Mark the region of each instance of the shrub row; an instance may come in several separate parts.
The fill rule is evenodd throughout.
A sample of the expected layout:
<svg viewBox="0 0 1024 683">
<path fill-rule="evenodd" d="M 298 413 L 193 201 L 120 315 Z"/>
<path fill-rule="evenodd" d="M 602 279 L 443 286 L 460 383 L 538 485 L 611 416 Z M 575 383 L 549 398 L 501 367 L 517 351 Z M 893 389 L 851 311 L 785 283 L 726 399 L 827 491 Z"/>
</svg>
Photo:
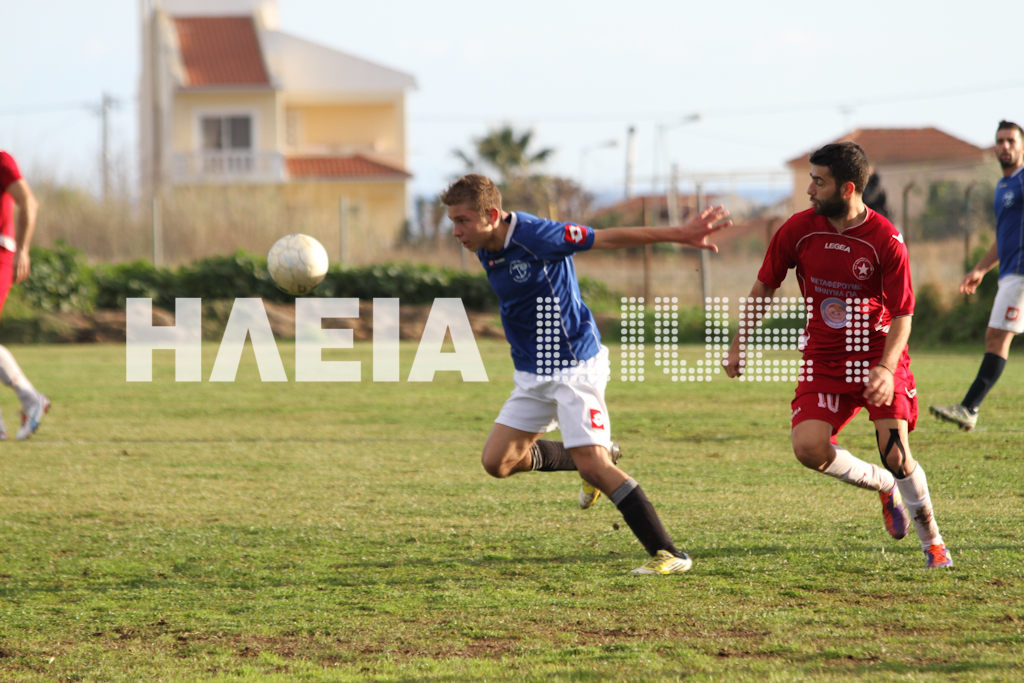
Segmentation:
<svg viewBox="0 0 1024 683">
<path fill-rule="evenodd" d="M 62 243 L 51 249 L 32 247 L 32 278 L 17 287 L 17 296 L 34 310 L 49 312 L 123 308 L 128 297 L 152 298 L 155 306 L 172 309 L 176 298 L 232 299 L 239 297 L 256 297 L 279 302 L 293 301 L 294 297 L 278 289 L 269 276 L 264 258 L 243 252 L 205 259 L 177 268 L 158 267 L 144 261 L 110 265 L 87 265 L 76 250 Z M 484 275 L 452 269 L 410 264 L 393 264 L 353 268 L 332 267 L 323 281 L 309 296 L 370 299 L 376 297 L 397 297 L 405 304 L 431 303 L 436 297 L 459 297 L 470 310 L 496 309 L 497 301 Z"/>
<path fill-rule="evenodd" d="M 197 297 L 210 300 L 255 297 L 283 303 L 295 298 L 276 288 L 267 271 L 265 259 L 245 252 L 205 259 L 177 268 L 158 267 L 143 261 L 112 265 L 88 265 L 77 250 L 63 243 L 53 248 L 32 248 L 32 277 L 13 291 L 14 307 L 27 308 L 29 312 L 90 311 L 97 309 L 121 309 L 129 297 L 151 298 L 158 307 L 173 309 L 175 297 Z M 333 267 L 311 296 L 360 298 L 397 297 L 405 304 L 427 304 L 439 297 L 459 297 L 469 310 L 495 310 L 498 302 L 482 272 L 469 273 L 460 270 L 413 264 L 391 264 L 354 268 Z M 996 288 L 995 272 L 985 278 L 976 296 L 945 306 L 937 289 L 929 284 L 918 289 L 912 346 L 979 344 L 983 340 L 990 307 Z M 601 283 L 585 278 L 580 282 L 584 297 L 593 308 L 612 320 L 604 324 L 602 330 L 609 341 L 621 341 L 621 327 L 617 322 L 620 296 Z M 677 339 L 682 343 L 705 343 L 705 312 L 697 306 L 678 310 Z M 646 341 L 655 341 L 654 315 L 649 310 L 644 319 Z"/>
</svg>

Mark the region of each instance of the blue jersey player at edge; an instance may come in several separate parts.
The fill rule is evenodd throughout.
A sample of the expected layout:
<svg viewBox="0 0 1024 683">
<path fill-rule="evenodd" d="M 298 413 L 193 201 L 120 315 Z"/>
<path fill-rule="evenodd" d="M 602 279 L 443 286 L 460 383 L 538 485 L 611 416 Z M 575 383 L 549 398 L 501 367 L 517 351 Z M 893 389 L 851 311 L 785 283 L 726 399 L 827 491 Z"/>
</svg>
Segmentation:
<svg viewBox="0 0 1024 683">
<path fill-rule="evenodd" d="M 515 368 L 513 390 L 499 413 L 483 449 L 482 464 L 488 474 L 501 479 L 520 472 L 577 470 L 583 480 L 579 496 L 580 507 L 588 509 L 603 492 L 617 507 L 651 559 L 631 574 L 673 574 L 688 571 L 693 561 L 674 544 L 641 486 L 615 464 L 621 452 L 610 436 L 611 427 L 604 396 L 610 370 L 608 354 L 591 313 L 581 297 L 573 260 L 574 253 L 594 249 L 621 249 L 665 241 L 718 251 L 707 239 L 714 233 L 733 224 L 722 206 L 708 208 L 682 226 L 595 229 L 587 226 L 560 222 L 502 209 L 501 193 L 493 181 L 483 175 L 469 174 L 452 183 L 440 196 L 453 225 L 453 235 L 466 248 L 477 255 L 498 298 L 503 325 Z M 563 442 L 540 439 L 546 432 L 561 428 Z"/>
<path fill-rule="evenodd" d="M 939 419 L 957 424 L 965 432 L 973 431 L 977 423 L 979 407 L 1004 370 L 1014 336 L 1024 331 L 1024 128 L 1013 122 L 1005 120 L 999 122 L 996 133 L 995 153 L 1003 174 L 996 187 L 993 204 L 996 221 L 996 241 L 976 266 L 965 275 L 959 287 L 960 292 L 970 295 L 974 293 L 988 271 L 999 265 L 998 291 L 993 302 L 985 338 L 985 352 L 975 379 L 961 402 L 950 406 L 932 405 L 929 411 Z"/>
</svg>

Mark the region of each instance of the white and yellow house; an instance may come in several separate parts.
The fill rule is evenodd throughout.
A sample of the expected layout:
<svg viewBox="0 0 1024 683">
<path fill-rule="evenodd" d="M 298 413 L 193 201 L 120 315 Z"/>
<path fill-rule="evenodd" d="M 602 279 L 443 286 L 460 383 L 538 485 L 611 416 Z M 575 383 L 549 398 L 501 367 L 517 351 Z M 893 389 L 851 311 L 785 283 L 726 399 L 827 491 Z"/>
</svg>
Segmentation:
<svg viewBox="0 0 1024 683">
<path fill-rule="evenodd" d="M 143 7 L 142 68 L 139 105 L 143 191 L 154 200 L 154 258 L 171 263 L 241 249 L 263 253 L 278 236 L 290 232 L 307 232 L 321 240 L 333 258 L 356 264 L 380 259 L 402 239 L 409 217 L 405 108 L 407 92 L 416 86 L 412 76 L 277 30 L 276 0 L 146 0 Z"/>
</svg>

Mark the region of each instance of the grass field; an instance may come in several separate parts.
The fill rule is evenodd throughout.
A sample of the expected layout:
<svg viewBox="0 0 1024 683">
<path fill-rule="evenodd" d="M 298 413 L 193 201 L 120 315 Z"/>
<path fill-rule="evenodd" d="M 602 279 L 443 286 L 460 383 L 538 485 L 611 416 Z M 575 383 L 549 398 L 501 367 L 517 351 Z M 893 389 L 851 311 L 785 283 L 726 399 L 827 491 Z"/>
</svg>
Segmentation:
<svg viewBox="0 0 1024 683">
<path fill-rule="evenodd" d="M 974 375 L 981 351 L 913 355 L 923 412 L 911 446 L 927 471 L 940 526 L 957 564 L 952 570 L 926 572 L 915 536 L 893 542 L 884 531 L 877 496 L 805 470 L 793 459 L 788 442 L 790 383 L 675 383 L 653 376 L 645 383 L 611 382 L 608 393 L 615 436 L 626 452 L 620 464 L 644 486 L 673 536 L 695 559 L 691 573 L 668 577 L 630 576 L 646 556 L 608 500 L 585 512 L 575 508 L 577 478 L 572 473 L 528 474 L 499 482 L 484 475 L 477 454 L 510 385 L 511 368 L 504 343 L 479 341 L 491 381 L 465 385 L 449 372 L 430 383 L 261 383 L 249 349 L 235 383 L 175 383 L 171 352 L 157 352 L 153 383 L 126 383 L 123 346 L 14 346 L 25 369 L 55 405 L 34 439 L 0 446 L 0 680 L 166 681 L 423 680 L 649 681 L 672 680 L 1016 680 L 1024 669 L 1024 461 L 1022 457 L 1024 374 L 1011 362 L 973 434 L 963 434 L 926 416 L 928 403 L 957 401 Z M 858 416 L 841 443 L 871 463 L 877 459 L 870 422 Z M 371 376 L 368 342 L 344 356 L 363 360 L 363 377 Z M 12 393 L 0 393 L 9 428 L 18 414 Z M 279 345 L 291 378 L 293 346 Z M 404 345 L 402 359 L 406 374 L 416 347 Z M 217 347 L 209 346 L 203 371 L 208 377 Z"/>
</svg>

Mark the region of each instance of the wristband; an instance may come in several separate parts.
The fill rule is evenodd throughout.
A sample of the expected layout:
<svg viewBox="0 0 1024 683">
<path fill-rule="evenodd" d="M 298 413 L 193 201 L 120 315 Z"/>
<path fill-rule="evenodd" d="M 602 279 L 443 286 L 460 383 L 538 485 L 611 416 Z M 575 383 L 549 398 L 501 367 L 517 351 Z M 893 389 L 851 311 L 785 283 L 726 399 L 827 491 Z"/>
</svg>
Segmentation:
<svg viewBox="0 0 1024 683">
<path fill-rule="evenodd" d="M 888 371 L 894 376 L 895 373 L 892 369 L 880 362 L 876 364 L 877 367 L 881 367 Z"/>
</svg>

